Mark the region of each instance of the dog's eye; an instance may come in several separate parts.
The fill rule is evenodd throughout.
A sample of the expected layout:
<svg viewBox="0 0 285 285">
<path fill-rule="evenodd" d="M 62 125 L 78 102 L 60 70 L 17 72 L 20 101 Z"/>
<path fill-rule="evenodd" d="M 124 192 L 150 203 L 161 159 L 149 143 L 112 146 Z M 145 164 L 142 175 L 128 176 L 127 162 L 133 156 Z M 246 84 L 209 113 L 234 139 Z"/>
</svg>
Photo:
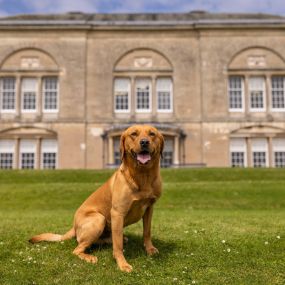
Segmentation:
<svg viewBox="0 0 285 285">
<path fill-rule="evenodd" d="M 133 132 L 132 131 L 131 136 L 136 137 L 137 136 L 137 132 Z"/>
<path fill-rule="evenodd" d="M 155 136 L 155 133 L 154 132 L 150 132 L 149 135 L 153 137 Z"/>
</svg>

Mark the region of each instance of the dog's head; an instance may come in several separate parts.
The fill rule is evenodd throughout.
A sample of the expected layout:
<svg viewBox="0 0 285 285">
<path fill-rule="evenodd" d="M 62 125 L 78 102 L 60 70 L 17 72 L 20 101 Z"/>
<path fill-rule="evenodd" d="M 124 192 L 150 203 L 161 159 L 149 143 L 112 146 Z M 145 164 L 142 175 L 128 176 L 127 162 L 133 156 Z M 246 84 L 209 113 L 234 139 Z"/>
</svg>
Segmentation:
<svg viewBox="0 0 285 285">
<path fill-rule="evenodd" d="M 154 127 L 146 125 L 134 125 L 125 130 L 121 136 L 120 146 L 121 158 L 122 161 L 127 157 L 141 166 L 149 166 L 156 162 L 158 162 L 163 150 L 164 144 L 164 139 L 161 133 Z"/>
</svg>

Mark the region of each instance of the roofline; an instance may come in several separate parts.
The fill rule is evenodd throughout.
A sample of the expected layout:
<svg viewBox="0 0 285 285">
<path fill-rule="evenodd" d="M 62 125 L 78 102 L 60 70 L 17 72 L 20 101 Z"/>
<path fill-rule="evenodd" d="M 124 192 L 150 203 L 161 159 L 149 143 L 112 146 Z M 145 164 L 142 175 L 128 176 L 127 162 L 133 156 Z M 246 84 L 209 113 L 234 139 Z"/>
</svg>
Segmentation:
<svg viewBox="0 0 285 285">
<path fill-rule="evenodd" d="M 28 28 L 58 27 L 67 28 L 77 28 L 81 29 L 101 27 L 117 28 L 122 27 L 159 27 L 163 28 L 168 27 L 177 27 L 208 28 L 216 28 L 220 27 L 223 28 L 229 26 L 233 28 L 236 27 L 252 27 L 256 28 L 261 27 L 263 28 L 267 26 L 271 28 L 274 27 L 278 28 L 285 27 L 285 19 L 208 19 L 186 20 L 168 20 L 160 20 L 156 21 L 152 20 L 148 21 L 108 21 L 78 20 L 16 20 L 0 19 L 0 28 L 11 28 L 15 27 Z"/>
</svg>

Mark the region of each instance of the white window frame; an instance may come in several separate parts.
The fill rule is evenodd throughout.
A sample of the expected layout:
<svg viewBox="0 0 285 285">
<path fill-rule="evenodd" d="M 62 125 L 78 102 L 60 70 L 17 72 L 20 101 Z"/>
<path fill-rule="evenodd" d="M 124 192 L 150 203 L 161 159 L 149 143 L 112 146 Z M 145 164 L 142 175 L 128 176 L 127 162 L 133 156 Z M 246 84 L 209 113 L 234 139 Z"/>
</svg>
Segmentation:
<svg viewBox="0 0 285 285">
<path fill-rule="evenodd" d="M 15 140 L 5 139 L 4 140 L 0 140 L 0 153 L 7 154 L 12 154 L 12 169 L 16 168 L 15 167 L 15 147 L 16 145 Z"/>
<path fill-rule="evenodd" d="M 172 113 L 173 111 L 173 81 L 171 77 L 158 77 L 156 81 L 156 90 L 157 108 L 157 112 L 162 113 Z M 170 100 L 170 109 L 159 109 L 159 97 L 158 93 L 161 92 L 169 92 Z M 159 80 L 169 80 L 170 82 L 170 88 L 169 90 L 165 89 L 160 89 L 158 88 L 158 84 Z"/>
<path fill-rule="evenodd" d="M 148 77 L 137 77 L 135 80 L 135 100 L 136 112 L 139 113 L 150 113 L 152 110 L 152 79 Z M 139 81 L 143 81 L 145 80 L 149 82 L 149 108 L 147 109 L 138 109 L 137 102 L 137 84 Z"/>
<path fill-rule="evenodd" d="M 116 77 L 114 80 L 114 112 L 117 113 L 128 113 L 130 112 L 131 100 L 131 79 L 126 77 Z M 128 93 L 128 109 L 116 109 L 116 92 L 125 92 L 127 91 Z M 117 90 L 116 85 L 116 81 L 118 81 L 119 80 L 127 80 L 128 82 L 128 88 L 127 90 L 118 88 Z"/>
<path fill-rule="evenodd" d="M 277 167 L 275 161 L 275 152 L 285 152 L 285 138 L 273 138 L 272 143 L 272 155 L 273 159 L 274 167 Z"/>
<path fill-rule="evenodd" d="M 267 138 L 253 138 L 251 141 L 251 157 L 252 167 L 256 167 L 254 165 L 254 158 L 253 153 L 256 152 L 265 152 L 265 157 L 266 161 L 265 163 L 265 167 L 269 167 L 269 158 L 268 147 L 268 143 Z"/>
<path fill-rule="evenodd" d="M 250 76 L 248 80 L 248 89 L 249 97 L 248 95 L 249 103 L 249 110 L 252 112 L 262 112 L 266 111 L 266 80 L 264 76 Z M 263 108 L 252 108 L 251 103 L 251 91 L 262 91 L 263 97 Z M 257 90 L 251 89 L 250 82 L 251 79 L 255 79 L 253 78 L 261 78 L 263 79 L 263 83 L 262 90 Z"/>
<path fill-rule="evenodd" d="M 37 141 L 32 139 L 24 139 L 20 140 L 19 158 L 19 168 L 22 169 L 22 154 L 25 153 L 34 153 L 34 164 L 32 169 L 36 169 L 37 155 Z M 27 169 L 26 167 L 25 169 Z"/>
<path fill-rule="evenodd" d="M 42 79 L 42 90 L 41 94 L 42 98 L 42 107 L 43 113 L 58 113 L 59 111 L 59 92 L 59 77 L 57 76 L 44 76 Z M 57 82 L 57 89 L 51 91 L 56 91 L 57 97 L 57 108 L 55 109 L 46 109 L 45 106 L 45 97 L 46 95 L 45 90 L 46 92 L 45 85 L 45 80 L 48 78 L 56 78 Z"/>
<path fill-rule="evenodd" d="M 38 91 L 38 78 L 36 77 L 23 77 L 21 80 L 21 109 L 22 113 L 35 113 L 37 112 L 37 108 L 38 96 L 39 96 Z M 28 91 L 33 92 L 35 91 L 35 109 L 24 109 L 24 92 L 30 92 Z M 31 79 L 35 80 L 36 83 L 35 90 L 26 90 L 23 88 L 23 84 L 24 80 L 28 80 L 26 79 Z"/>
<path fill-rule="evenodd" d="M 0 80 L 0 103 L 1 113 L 16 113 L 17 97 L 17 82 L 16 77 L 10 76 L 6 76 L 8 77 L 2 77 Z M 14 109 L 3 109 L 3 80 L 7 79 L 5 78 L 13 78 L 15 82 L 14 90 L 13 90 L 15 98 L 14 99 L 15 103 L 14 104 Z"/>
<path fill-rule="evenodd" d="M 229 112 L 244 112 L 245 110 L 245 87 L 244 89 L 245 84 L 244 81 L 245 81 L 243 76 L 239 75 L 230 75 L 228 78 L 228 104 Z M 230 81 L 231 77 L 240 77 L 241 79 L 241 98 L 242 108 L 231 108 L 230 105 L 230 90 L 231 92 L 230 85 Z"/>
<path fill-rule="evenodd" d="M 273 95 L 272 80 L 273 77 L 282 77 L 283 79 L 283 92 L 284 102 L 285 100 L 285 76 L 272 76 L 271 79 L 271 86 L 270 90 L 271 92 L 270 96 L 271 104 L 270 103 L 271 111 L 274 112 L 280 112 L 285 111 L 285 107 L 281 108 L 279 108 L 273 107 Z"/>
<path fill-rule="evenodd" d="M 231 138 L 230 141 L 229 154 L 230 154 L 229 158 L 230 166 L 233 167 L 232 162 L 232 153 L 235 152 L 240 152 L 244 153 L 244 163 L 243 167 L 247 167 L 248 166 L 247 157 L 247 146 L 246 139 L 244 138 Z"/>
<path fill-rule="evenodd" d="M 59 168 L 58 167 L 58 143 L 56 139 L 43 139 L 41 145 L 41 169 L 53 169 L 51 168 L 44 168 L 44 153 L 55 153 L 55 169 Z"/>
</svg>

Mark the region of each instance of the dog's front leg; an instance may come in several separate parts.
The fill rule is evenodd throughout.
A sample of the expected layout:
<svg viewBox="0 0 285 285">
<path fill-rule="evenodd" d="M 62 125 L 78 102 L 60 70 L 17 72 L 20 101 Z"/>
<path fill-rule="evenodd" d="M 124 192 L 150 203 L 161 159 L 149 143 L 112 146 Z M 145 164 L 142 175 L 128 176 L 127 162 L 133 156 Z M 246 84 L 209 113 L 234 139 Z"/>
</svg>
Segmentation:
<svg viewBox="0 0 285 285">
<path fill-rule="evenodd" d="M 145 213 L 143 217 L 143 230 L 144 244 L 146 251 L 148 255 L 152 255 L 157 253 L 159 252 L 157 248 L 153 246 L 151 239 L 151 223 L 153 211 L 153 207 L 152 205 L 147 208 Z"/>
<path fill-rule="evenodd" d="M 113 255 L 120 269 L 121 270 L 127 272 L 131 272 L 133 268 L 132 267 L 126 260 L 123 253 L 123 234 L 124 216 L 116 210 L 112 208 L 111 213 L 111 224 L 112 230 L 113 250 Z"/>
</svg>

